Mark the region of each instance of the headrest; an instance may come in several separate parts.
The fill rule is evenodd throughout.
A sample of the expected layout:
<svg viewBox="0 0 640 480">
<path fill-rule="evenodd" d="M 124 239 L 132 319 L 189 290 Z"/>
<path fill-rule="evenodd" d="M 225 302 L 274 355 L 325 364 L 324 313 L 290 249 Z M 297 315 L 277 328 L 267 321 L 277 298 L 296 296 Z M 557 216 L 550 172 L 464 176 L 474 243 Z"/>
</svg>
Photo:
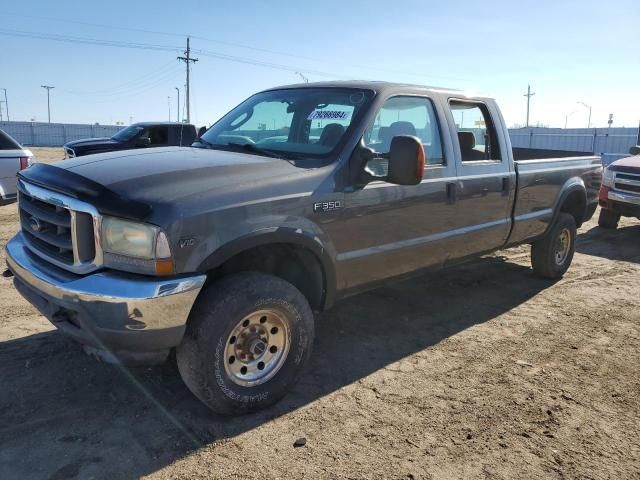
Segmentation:
<svg viewBox="0 0 640 480">
<path fill-rule="evenodd" d="M 472 150 L 476 145 L 475 141 L 475 137 L 473 132 L 465 131 L 458 131 L 458 134 L 460 146 L 462 152 L 466 152 Z"/>
<path fill-rule="evenodd" d="M 378 132 L 378 140 L 383 143 L 386 144 L 390 143 L 391 139 L 391 136 L 390 127 L 388 127 L 380 126 Z"/>
<path fill-rule="evenodd" d="M 322 131 L 320 136 L 319 143 L 322 145 L 331 146 L 335 146 L 340 139 L 343 134 L 345 130 L 344 126 L 337 123 L 332 123 L 325 126 Z"/>
<path fill-rule="evenodd" d="M 411 122 L 405 121 L 398 121 L 393 123 L 389 126 L 391 138 L 398 135 L 409 135 L 416 136 L 416 131 L 415 126 Z"/>
</svg>

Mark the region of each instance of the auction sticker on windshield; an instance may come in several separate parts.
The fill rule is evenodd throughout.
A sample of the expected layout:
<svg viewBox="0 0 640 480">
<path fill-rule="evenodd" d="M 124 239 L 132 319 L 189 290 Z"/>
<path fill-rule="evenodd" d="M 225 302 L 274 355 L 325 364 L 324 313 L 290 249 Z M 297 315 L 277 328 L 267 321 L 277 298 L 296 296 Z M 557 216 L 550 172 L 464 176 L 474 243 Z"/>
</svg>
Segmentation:
<svg viewBox="0 0 640 480">
<path fill-rule="evenodd" d="M 346 120 L 350 117 L 350 113 L 345 111 L 334 111 L 326 110 L 328 111 L 320 110 L 313 110 L 309 115 L 306 120 L 319 120 L 323 119 L 340 120 Z"/>
</svg>

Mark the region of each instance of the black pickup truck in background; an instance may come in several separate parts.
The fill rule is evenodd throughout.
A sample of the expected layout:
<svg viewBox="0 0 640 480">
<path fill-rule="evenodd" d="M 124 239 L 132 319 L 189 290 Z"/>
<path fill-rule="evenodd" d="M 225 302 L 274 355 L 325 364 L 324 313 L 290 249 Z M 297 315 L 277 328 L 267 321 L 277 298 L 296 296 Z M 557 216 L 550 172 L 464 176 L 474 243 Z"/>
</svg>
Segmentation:
<svg viewBox="0 0 640 480">
<path fill-rule="evenodd" d="M 82 139 L 69 142 L 64 145 L 65 155 L 67 159 L 91 154 L 142 148 L 177 146 L 190 146 L 197 137 L 195 125 L 190 124 L 167 122 L 139 122 L 124 128 L 111 137 Z"/>
<path fill-rule="evenodd" d="M 512 148 L 506 126 L 495 100 L 458 91 L 378 82 L 328 82 L 275 88 L 255 94 L 219 120 L 189 148 L 174 147 L 103 154 L 46 165 L 37 164 L 19 173 L 18 183 L 21 230 L 6 246 L 6 259 L 17 289 L 61 330 L 83 343 L 88 351 L 106 360 L 144 364 L 163 362 L 174 347 L 181 376 L 192 392 L 214 411 L 240 414 L 273 404 L 291 388 L 310 355 L 314 340 L 314 311 L 322 311 L 348 295 L 427 269 L 438 269 L 509 246 L 530 243 L 533 272 L 545 278 L 558 279 L 569 269 L 575 249 L 576 228 L 595 214 L 602 173 L 599 156 Z"/>
</svg>

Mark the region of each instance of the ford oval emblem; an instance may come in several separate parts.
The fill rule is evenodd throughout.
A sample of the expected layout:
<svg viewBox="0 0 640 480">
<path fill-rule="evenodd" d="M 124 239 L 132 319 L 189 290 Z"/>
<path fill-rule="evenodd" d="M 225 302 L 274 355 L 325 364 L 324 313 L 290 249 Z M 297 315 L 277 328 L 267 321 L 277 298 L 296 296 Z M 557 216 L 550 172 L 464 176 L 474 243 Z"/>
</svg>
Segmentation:
<svg viewBox="0 0 640 480">
<path fill-rule="evenodd" d="M 29 221 L 29 225 L 31 230 L 35 232 L 39 232 L 41 231 L 43 227 L 40 221 L 35 217 L 31 216 L 28 221 Z"/>
</svg>

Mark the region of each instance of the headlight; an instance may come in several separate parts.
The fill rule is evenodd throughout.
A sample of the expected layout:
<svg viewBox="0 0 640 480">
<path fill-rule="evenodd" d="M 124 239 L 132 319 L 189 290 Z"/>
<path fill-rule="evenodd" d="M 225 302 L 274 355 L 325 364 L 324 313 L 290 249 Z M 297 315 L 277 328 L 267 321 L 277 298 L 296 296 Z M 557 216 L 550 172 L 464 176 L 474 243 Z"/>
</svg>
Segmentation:
<svg viewBox="0 0 640 480">
<path fill-rule="evenodd" d="M 174 273 L 174 268 L 169 245 L 166 235 L 157 226 L 104 216 L 101 223 L 101 241 L 104 254 L 104 262 L 105 266 L 130 272 L 157 275 L 166 275 Z"/>
<path fill-rule="evenodd" d="M 613 188 L 615 179 L 614 178 L 614 172 L 608 168 L 605 168 L 603 172 L 602 184 L 607 187 Z"/>
</svg>

